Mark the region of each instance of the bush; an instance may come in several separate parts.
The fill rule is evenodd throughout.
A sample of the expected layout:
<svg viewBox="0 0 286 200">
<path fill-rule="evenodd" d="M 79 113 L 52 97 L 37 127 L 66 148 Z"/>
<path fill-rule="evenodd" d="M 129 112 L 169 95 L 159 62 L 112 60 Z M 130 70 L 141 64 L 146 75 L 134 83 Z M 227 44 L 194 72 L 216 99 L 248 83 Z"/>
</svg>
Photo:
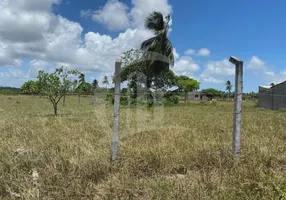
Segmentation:
<svg viewBox="0 0 286 200">
<path fill-rule="evenodd" d="M 255 108 L 259 107 L 259 105 L 258 101 L 255 101 L 254 103 L 254 107 L 257 107 Z"/>
<path fill-rule="evenodd" d="M 165 93 L 164 96 L 165 99 L 164 103 L 168 102 L 167 104 L 169 103 L 174 104 L 178 104 L 179 102 L 179 96 L 178 96 L 173 92 L 169 92 L 169 91 Z"/>
<path fill-rule="evenodd" d="M 216 106 L 217 105 L 217 101 L 214 99 L 213 98 L 210 102 L 211 105 Z"/>
</svg>

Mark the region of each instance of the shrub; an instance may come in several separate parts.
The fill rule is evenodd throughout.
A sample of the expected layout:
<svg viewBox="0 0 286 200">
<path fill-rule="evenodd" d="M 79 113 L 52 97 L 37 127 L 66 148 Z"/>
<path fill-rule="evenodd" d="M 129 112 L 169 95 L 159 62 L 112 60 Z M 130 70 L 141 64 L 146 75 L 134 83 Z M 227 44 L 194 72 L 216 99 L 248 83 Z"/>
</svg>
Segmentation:
<svg viewBox="0 0 286 200">
<path fill-rule="evenodd" d="M 258 101 L 255 101 L 254 103 L 254 107 L 257 107 L 255 108 L 259 107 L 259 105 Z"/>
<path fill-rule="evenodd" d="M 178 104 L 179 102 L 179 96 L 178 96 L 173 92 L 169 92 L 169 91 L 165 93 L 164 96 L 165 101 L 163 102 L 165 103 L 167 102 L 173 104 Z"/>
</svg>

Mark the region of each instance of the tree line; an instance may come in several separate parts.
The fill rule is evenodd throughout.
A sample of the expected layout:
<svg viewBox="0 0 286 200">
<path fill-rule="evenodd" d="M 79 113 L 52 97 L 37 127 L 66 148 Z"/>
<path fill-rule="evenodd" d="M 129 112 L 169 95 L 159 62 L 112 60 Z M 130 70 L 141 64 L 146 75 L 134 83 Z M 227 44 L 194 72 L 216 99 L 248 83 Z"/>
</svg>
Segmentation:
<svg viewBox="0 0 286 200">
<path fill-rule="evenodd" d="M 158 100 L 160 91 L 164 93 L 164 99 L 170 103 L 179 103 L 179 96 L 182 92 L 186 101 L 188 92 L 198 91 L 200 88 L 200 82 L 187 76 L 177 76 L 170 68 L 174 63 L 173 45 L 168 37 L 170 19 L 170 15 L 163 17 L 162 13 L 158 12 L 154 12 L 145 19 L 145 27 L 154 33 L 154 37 L 148 39 L 142 42 L 140 49 L 131 49 L 123 53 L 122 58 L 122 67 L 120 72 L 121 82 L 127 82 L 127 88 L 122 88 L 122 93 L 129 91 L 129 102 L 135 103 L 139 101 L 147 104 L 151 106 Z M 36 82 L 31 80 L 24 83 L 21 88 L 22 94 L 39 95 L 45 96 L 52 104 L 54 109 L 54 114 L 57 115 L 57 106 L 62 97 L 64 102 L 67 94 L 76 94 L 80 104 L 80 96 L 93 94 L 94 98 L 92 103 L 96 103 L 96 90 L 99 83 L 96 79 L 91 83 L 86 82 L 85 75 L 77 70 L 72 70 L 62 67 L 56 69 L 53 73 L 47 73 L 41 70 L 38 74 Z M 210 99 L 220 97 L 224 97 L 233 98 L 231 81 L 226 81 L 226 87 L 227 93 L 211 88 L 200 91 Z M 106 86 L 106 91 L 112 92 L 115 89 L 107 89 L 110 81 L 106 75 L 101 82 Z M 143 90 L 148 94 L 143 98 L 138 96 Z M 122 96 L 120 102 L 127 104 L 126 96 Z M 113 95 L 109 94 L 106 99 L 113 101 Z M 114 83 L 114 78 L 111 79 Z"/>
</svg>

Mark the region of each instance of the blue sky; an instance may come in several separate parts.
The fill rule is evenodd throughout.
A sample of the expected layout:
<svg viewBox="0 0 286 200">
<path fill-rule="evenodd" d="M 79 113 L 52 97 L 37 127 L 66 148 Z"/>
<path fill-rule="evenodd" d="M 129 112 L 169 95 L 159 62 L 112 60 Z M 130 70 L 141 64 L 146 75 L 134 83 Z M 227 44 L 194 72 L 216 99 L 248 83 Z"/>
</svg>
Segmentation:
<svg viewBox="0 0 286 200">
<path fill-rule="evenodd" d="M 171 31 L 169 35 L 175 49 L 176 63 L 172 69 L 179 75 L 187 75 L 200 81 L 202 89 L 210 87 L 225 90 L 225 82 L 230 79 L 234 84 L 234 66 L 228 62 L 228 58 L 233 55 L 244 61 L 244 92 L 257 91 L 259 85 L 268 85 L 272 82 L 277 83 L 286 80 L 286 70 L 284 66 L 286 36 L 286 15 L 284 11 L 286 1 L 279 0 L 271 2 L 254 0 L 250 1 L 243 0 L 237 1 L 220 0 L 216 1 L 198 0 L 183 0 L 179 1 L 171 0 L 111 0 L 107 1 L 99 0 L 41 0 L 9 0 L 0 3 L 0 85 L 19 87 L 25 81 L 29 79 L 35 79 L 38 70 L 43 69 L 49 71 L 60 65 L 76 68 L 86 73 L 88 82 L 95 78 L 100 79 L 105 75 L 111 76 L 113 72 L 113 64 L 116 56 L 131 48 L 138 48 L 141 42 L 153 35 L 144 28 L 144 19 L 152 11 L 160 11 L 165 15 L 171 12 L 172 20 Z"/>
</svg>

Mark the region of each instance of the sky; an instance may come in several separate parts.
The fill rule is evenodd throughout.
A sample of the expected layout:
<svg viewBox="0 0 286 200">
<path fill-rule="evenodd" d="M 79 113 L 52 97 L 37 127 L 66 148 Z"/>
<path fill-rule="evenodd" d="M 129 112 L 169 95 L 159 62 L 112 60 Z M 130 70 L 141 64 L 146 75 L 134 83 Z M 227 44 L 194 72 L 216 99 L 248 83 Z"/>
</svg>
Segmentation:
<svg viewBox="0 0 286 200">
<path fill-rule="evenodd" d="M 7 86 L 20 87 L 26 80 L 36 80 L 37 74 L 40 69 L 51 73 L 56 67 L 64 66 L 78 69 L 86 74 L 86 81 L 91 82 L 95 78 L 101 82 L 104 75 L 111 76 L 114 72 L 114 62 L 123 52 L 133 48 L 139 48 L 143 41 L 153 36 L 153 33 L 144 27 L 144 20 L 151 12 L 156 11 L 162 12 L 165 16 L 171 13 L 171 30 L 168 36 L 174 46 L 175 64 L 171 69 L 178 75 L 186 75 L 197 80 L 201 83 L 201 89 L 212 87 L 221 90 L 225 90 L 225 84 L 228 79 L 234 84 L 235 66 L 228 61 L 230 56 L 235 56 L 244 61 L 244 73 L 243 86 L 245 92 L 257 91 L 259 85 L 268 85 L 272 83 L 278 83 L 286 80 L 285 56 L 286 32 L 286 15 L 284 11 L 286 1 L 282 0 L 271 1 L 247 0 L 234 1 L 224 0 L 211 1 L 207 0 L 108 0 L 0 0 L 0 86 Z"/>
</svg>

